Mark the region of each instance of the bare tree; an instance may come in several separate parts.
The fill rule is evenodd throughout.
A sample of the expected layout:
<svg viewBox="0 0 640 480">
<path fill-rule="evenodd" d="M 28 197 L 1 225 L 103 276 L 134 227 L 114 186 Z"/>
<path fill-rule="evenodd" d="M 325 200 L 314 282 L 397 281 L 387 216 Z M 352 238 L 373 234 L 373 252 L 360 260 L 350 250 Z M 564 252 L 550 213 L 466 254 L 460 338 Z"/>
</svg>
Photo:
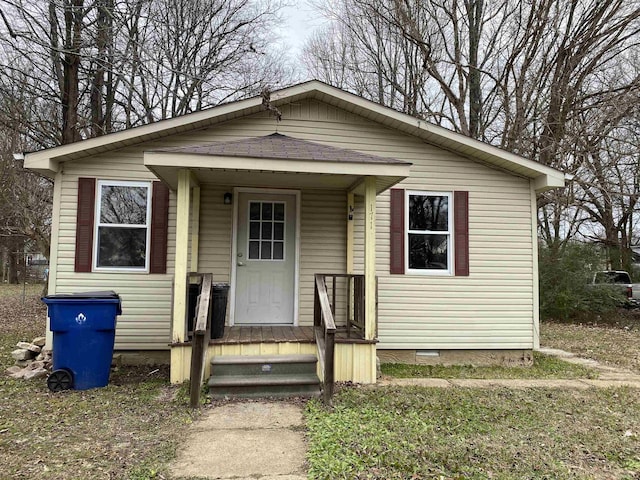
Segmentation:
<svg viewBox="0 0 640 480">
<path fill-rule="evenodd" d="M 640 22 L 640 2 L 617 0 L 608 1 L 539 0 L 534 2 L 466 0 L 338 0 L 327 6 L 320 7 L 333 22 L 332 26 L 309 43 L 305 51 L 305 62 L 312 72 L 328 82 L 339 80 L 340 85 L 374 100 L 576 175 L 575 183 L 568 190 L 549 192 L 539 198 L 541 235 L 544 241 L 556 249 L 591 223 L 599 223 L 611 243 L 625 227 L 636 203 L 626 183 L 633 175 L 628 168 L 616 171 L 616 164 L 626 160 L 612 150 L 611 135 L 619 139 L 620 125 L 638 112 L 622 105 L 637 105 L 640 79 L 636 72 Z M 605 188 L 611 198 L 615 197 L 616 213 L 624 202 L 627 211 L 612 222 L 606 203 L 601 210 L 585 196 L 594 171 L 600 171 L 600 200 Z M 377 90 L 363 87 L 377 85 Z"/>
<path fill-rule="evenodd" d="M 281 52 L 273 49 L 271 29 L 278 21 L 281 0 L 0 0 L 0 175 L 0 235 L 36 243 L 43 254 L 48 256 L 50 219 L 51 185 L 49 181 L 23 170 L 21 164 L 13 160 L 13 152 L 36 150 L 106 134 L 116 130 L 191 112 L 260 91 L 268 84 L 288 83 L 291 74 Z"/>
</svg>

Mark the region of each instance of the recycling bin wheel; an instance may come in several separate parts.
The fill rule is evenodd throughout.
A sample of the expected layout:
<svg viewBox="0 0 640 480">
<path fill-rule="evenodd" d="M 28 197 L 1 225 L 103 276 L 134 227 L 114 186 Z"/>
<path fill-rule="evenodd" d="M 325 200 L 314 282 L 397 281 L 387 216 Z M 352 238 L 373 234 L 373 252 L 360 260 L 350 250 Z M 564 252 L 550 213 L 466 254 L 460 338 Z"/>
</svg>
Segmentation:
<svg viewBox="0 0 640 480">
<path fill-rule="evenodd" d="M 50 391 L 55 392 L 59 392 L 65 390 L 71 389 L 73 386 L 73 379 L 72 374 L 69 370 L 63 369 L 59 369 L 52 372 L 49 376 L 47 380 L 47 385 Z"/>
</svg>

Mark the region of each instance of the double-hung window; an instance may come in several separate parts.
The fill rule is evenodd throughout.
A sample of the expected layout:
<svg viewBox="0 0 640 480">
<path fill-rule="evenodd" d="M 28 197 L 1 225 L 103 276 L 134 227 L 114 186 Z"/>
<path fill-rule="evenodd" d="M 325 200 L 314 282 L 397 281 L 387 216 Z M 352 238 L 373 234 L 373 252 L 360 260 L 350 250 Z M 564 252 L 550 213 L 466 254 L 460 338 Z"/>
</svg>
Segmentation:
<svg viewBox="0 0 640 480">
<path fill-rule="evenodd" d="M 98 181 L 98 186 L 96 208 L 94 259 L 96 269 L 121 269 L 147 271 L 149 266 L 150 223 L 151 217 L 151 184 L 147 182 L 113 181 Z"/>
<path fill-rule="evenodd" d="M 413 273 L 438 274 L 452 274 L 452 193 L 407 191 L 406 196 L 405 218 L 406 224 L 405 251 L 407 252 L 406 259 L 406 271 Z"/>
</svg>

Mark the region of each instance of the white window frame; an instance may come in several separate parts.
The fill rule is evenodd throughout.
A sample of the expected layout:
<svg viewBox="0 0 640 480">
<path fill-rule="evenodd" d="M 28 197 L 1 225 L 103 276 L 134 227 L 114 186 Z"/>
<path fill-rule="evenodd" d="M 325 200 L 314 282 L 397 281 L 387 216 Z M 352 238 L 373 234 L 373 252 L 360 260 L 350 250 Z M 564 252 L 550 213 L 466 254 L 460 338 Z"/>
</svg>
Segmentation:
<svg viewBox="0 0 640 480">
<path fill-rule="evenodd" d="M 247 241 L 245 246 L 247 254 L 246 261 L 255 262 L 284 262 L 287 260 L 286 253 L 286 244 L 287 224 L 286 226 L 287 213 L 286 202 L 282 201 L 266 200 L 248 200 L 247 205 Z M 251 222 L 250 213 L 250 207 L 252 202 L 261 204 L 261 212 L 263 203 L 282 204 L 284 208 L 284 221 L 278 221 L 276 222 L 283 223 L 283 259 L 273 259 L 275 258 L 267 259 L 249 259 L 249 247 L 250 241 L 256 241 L 261 242 L 263 238 L 257 239 L 250 239 L 250 226 Z M 260 220 L 260 238 L 262 234 L 262 226 L 263 220 Z M 273 255 L 273 245 L 277 240 L 271 239 L 272 249 L 272 257 Z M 273 228 L 276 220 L 271 220 Z M 261 256 L 261 244 L 258 250 Z"/>
<path fill-rule="evenodd" d="M 452 192 L 423 191 L 413 190 L 405 190 L 405 203 L 404 207 L 405 215 L 404 230 L 405 272 L 409 274 L 439 276 L 453 276 L 454 245 L 453 238 L 453 213 L 454 209 Z M 409 207 L 409 200 L 410 196 L 443 196 L 448 198 L 448 231 L 414 230 L 409 229 L 410 212 Z M 424 234 L 447 235 L 447 270 L 439 269 L 413 269 L 409 267 L 410 252 L 409 249 L 409 234 Z"/>
<path fill-rule="evenodd" d="M 106 272 L 125 272 L 148 273 L 150 260 L 151 222 L 152 188 L 151 182 L 130 181 L 108 180 L 97 180 L 97 186 L 96 203 L 94 213 L 93 266 L 93 271 Z M 121 266 L 115 267 L 98 267 L 98 260 L 99 226 L 115 228 L 146 228 L 146 242 L 145 263 L 144 267 L 136 267 L 132 266 L 128 267 Z M 137 224 L 132 225 L 128 224 L 115 224 L 101 223 L 100 216 L 102 197 L 102 186 L 142 187 L 147 189 L 147 201 L 146 222 L 144 226 Z"/>
</svg>

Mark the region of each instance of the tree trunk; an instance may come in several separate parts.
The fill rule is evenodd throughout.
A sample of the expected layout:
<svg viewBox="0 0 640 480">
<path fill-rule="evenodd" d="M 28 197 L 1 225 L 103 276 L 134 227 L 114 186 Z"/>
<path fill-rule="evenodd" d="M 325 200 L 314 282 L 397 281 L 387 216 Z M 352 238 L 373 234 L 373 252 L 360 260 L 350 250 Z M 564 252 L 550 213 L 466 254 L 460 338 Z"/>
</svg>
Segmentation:
<svg viewBox="0 0 640 480">
<path fill-rule="evenodd" d="M 478 51 L 482 34 L 481 30 L 483 15 L 483 0 L 469 0 L 466 4 L 467 12 L 469 23 L 469 135 L 473 138 L 480 138 L 480 133 L 482 102 L 481 75 L 478 66 Z"/>
<path fill-rule="evenodd" d="M 78 111 L 79 99 L 79 83 L 80 53 L 83 11 L 83 0 L 66 0 L 64 6 L 65 32 L 65 53 L 63 61 L 63 73 L 62 110 L 63 117 L 62 144 L 72 143 L 81 139 Z"/>
</svg>

